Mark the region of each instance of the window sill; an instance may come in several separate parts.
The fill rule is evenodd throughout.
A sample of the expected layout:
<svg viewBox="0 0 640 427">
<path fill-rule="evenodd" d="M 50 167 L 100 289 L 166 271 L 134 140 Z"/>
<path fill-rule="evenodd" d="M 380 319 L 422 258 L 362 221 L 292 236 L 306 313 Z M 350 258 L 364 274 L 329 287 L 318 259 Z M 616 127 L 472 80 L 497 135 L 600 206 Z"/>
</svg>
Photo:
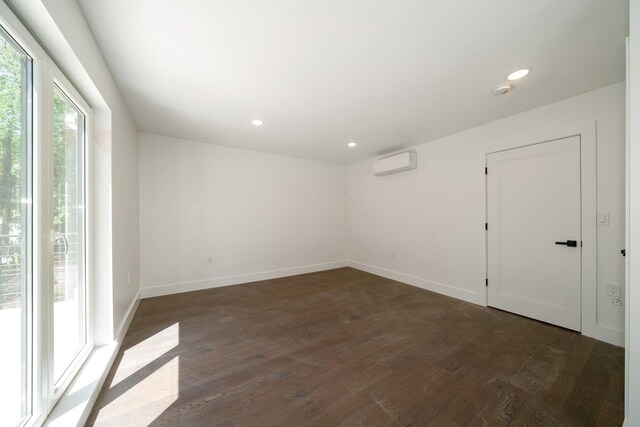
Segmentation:
<svg viewBox="0 0 640 427">
<path fill-rule="evenodd" d="M 118 345 L 114 343 L 94 348 L 87 360 L 75 378 L 69 386 L 49 415 L 44 425 L 51 427 L 64 427 L 84 425 L 96 400 L 117 353 Z"/>
</svg>

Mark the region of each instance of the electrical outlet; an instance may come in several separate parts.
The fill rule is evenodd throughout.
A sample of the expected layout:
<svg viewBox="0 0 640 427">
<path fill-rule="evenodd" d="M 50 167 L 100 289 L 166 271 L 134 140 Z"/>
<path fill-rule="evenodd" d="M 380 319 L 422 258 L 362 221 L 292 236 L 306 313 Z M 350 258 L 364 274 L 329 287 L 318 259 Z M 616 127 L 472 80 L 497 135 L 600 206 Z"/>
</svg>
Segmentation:
<svg viewBox="0 0 640 427">
<path fill-rule="evenodd" d="M 612 301 L 613 305 L 622 307 L 622 300 L 619 298 L 612 298 Z"/>
<path fill-rule="evenodd" d="M 607 288 L 607 295 L 613 297 L 619 297 L 621 296 L 620 289 L 620 285 L 616 283 L 608 283 L 606 284 Z"/>
</svg>

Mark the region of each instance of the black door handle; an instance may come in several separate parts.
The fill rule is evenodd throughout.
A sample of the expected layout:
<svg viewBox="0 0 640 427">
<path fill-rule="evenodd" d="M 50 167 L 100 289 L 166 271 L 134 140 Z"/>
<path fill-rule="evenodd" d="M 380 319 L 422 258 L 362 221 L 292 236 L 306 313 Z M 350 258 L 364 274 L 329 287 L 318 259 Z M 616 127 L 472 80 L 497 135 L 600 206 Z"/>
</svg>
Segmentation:
<svg viewBox="0 0 640 427">
<path fill-rule="evenodd" d="M 568 240 L 565 242 L 555 242 L 556 245 L 564 245 L 568 247 L 577 247 L 577 241 L 575 240 Z"/>
</svg>

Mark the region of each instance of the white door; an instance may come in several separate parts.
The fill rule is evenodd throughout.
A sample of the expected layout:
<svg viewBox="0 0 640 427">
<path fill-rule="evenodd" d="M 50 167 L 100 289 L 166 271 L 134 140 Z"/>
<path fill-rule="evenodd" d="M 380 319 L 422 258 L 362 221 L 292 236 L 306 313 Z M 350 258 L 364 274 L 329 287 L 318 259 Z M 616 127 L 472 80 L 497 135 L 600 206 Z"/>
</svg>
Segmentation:
<svg viewBox="0 0 640 427">
<path fill-rule="evenodd" d="M 495 153 L 487 155 L 488 261 L 488 306 L 501 309 L 574 330 L 581 330 L 581 217 L 580 136 L 576 136 Z"/>
</svg>

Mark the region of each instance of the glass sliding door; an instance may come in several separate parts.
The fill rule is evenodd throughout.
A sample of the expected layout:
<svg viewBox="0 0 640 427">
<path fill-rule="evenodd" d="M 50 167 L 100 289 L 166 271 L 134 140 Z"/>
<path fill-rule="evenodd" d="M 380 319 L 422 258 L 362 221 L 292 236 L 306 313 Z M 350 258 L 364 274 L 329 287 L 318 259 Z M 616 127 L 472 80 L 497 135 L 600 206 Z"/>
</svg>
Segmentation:
<svg viewBox="0 0 640 427">
<path fill-rule="evenodd" d="M 0 381 L 0 425 L 19 425 L 30 416 L 32 408 L 32 290 L 32 212 L 31 208 L 32 134 L 31 130 L 32 106 L 32 60 L 4 29 L 0 28 L 0 328 L 2 339 L 0 354 L 0 365 L 2 369 L 2 377 Z"/>
<path fill-rule="evenodd" d="M 52 131 L 53 173 L 52 193 L 53 237 L 53 366 L 54 381 L 57 389 L 61 381 L 87 343 L 86 319 L 85 238 L 85 164 L 86 116 L 57 84 L 55 85 L 53 95 L 53 127 Z"/>
<path fill-rule="evenodd" d="M 91 271 L 87 249 L 91 240 L 87 230 L 87 177 L 90 172 L 86 161 L 90 154 L 91 108 L 5 3 L 0 1 L 0 368 L 0 426 L 31 427 L 42 425 L 86 360 L 93 347 L 89 276 Z"/>
</svg>

